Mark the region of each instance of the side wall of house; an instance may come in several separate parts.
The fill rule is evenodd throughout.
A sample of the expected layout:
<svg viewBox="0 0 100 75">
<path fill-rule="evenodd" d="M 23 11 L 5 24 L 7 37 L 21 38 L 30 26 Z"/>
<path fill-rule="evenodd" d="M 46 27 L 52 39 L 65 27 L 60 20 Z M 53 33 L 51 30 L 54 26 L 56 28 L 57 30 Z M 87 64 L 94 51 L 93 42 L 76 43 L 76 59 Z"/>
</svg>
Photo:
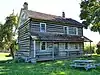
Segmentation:
<svg viewBox="0 0 100 75">
<path fill-rule="evenodd" d="M 27 22 L 26 22 L 22 25 L 19 27 L 18 32 L 18 41 L 19 47 L 19 51 L 17 51 L 16 56 L 20 57 L 24 57 L 22 58 L 27 57 L 30 55 L 30 37 L 29 24 L 30 24 L 28 20 Z"/>
</svg>

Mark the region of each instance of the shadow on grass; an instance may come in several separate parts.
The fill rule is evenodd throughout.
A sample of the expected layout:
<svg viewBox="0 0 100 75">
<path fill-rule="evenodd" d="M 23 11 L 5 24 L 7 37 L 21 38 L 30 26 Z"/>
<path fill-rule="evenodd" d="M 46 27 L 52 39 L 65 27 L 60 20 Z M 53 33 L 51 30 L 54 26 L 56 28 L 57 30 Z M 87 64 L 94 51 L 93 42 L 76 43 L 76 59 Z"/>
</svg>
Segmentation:
<svg viewBox="0 0 100 75">
<path fill-rule="evenodd" d="M 13 60 L 8 60 L 6 61 L 0 61 L 0 75 L 100 75 L 100 70 L 99 72 L 100 68 L 100 67 L 97 67 L 97 69 L 91 69 L 87 71 L 83 68 L 72 68 L 69 66 L 71 61 L 72 60 L 57 60 L 53 61 L 39 62 L 35 63 L 37 64 L 25 63 L 9 63 Z M 96 58 L 95 56 L 94 58 Z"/>
<path fill-rule="evenodd" d="M 5 63 L 13 61 L 12 59 L 8 60 L 4 60 L 0 61 L 0 63 Z"/>
</svg>

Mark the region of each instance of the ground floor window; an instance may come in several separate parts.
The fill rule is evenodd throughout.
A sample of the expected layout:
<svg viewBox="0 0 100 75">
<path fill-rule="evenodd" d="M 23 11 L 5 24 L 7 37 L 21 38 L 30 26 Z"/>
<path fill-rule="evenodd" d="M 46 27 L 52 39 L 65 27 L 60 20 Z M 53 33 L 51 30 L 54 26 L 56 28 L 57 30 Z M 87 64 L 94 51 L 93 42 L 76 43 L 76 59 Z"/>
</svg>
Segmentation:
<svg viewBox="0 0 100 75">
<path fill-rule="evenodd" d="M 46 50 L 46 43 L 45 42 L 41 42 L 40 45 L 41 50 Z"/>
<path fill-rule="evenodd" d="M 68 43 L 65 43 L 65 49 L 68 49 Z"/>
<path fill-rule="evenodd" d="M 75 44 L 77 43 L 73 44 L 68 44 L 70 45 L 70 49 L 78 49 L 79 48 L 79 44 Z"/>
<path fill-rule="evenodd" d="M 47 43 L 47 48 L 52 48 L 53 47 L 53 43 Z"/>
<path fill-rule="evenodd" d="M 75 44 L 75 47 L 73 48 L 78 49 L 78 44 Z"/>
</svg>

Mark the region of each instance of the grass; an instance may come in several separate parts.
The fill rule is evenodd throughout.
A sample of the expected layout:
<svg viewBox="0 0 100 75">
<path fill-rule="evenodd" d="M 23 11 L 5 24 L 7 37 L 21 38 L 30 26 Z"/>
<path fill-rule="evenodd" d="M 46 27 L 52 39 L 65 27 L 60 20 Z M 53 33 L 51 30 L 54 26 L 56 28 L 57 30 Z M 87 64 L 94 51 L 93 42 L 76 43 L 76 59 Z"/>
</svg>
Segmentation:
<svg viewBox="0 0 100 75">
<path fill-rule="evenodd" d="M 9 53 L 0 53 L 0 61 L 12 59 L 12 57 L 6 57 L 4 56 L 9 55 Z"/>
<path fill-rule="evenodd" d="M 7 63 L 6 61 L 2 62 L 3 60 L 0 62 L 0 75 L 100 75 L 100 67 L 95 68 L 97 69 L 92 69 L 87 71 L 84 69 L 78 68 L 74 69 L 76 68 L 72 68 L 69 66 L 71 61 L 73 60 L 58 60 L 54 61 L 40 62 L 35 63 L 37 64 L 25 63 Z M 86 58 L 84 59 L 93 59 L 98 60 L 96 61 L 100 63 L 100 56 L 94 55 L 94 56 Z M 79 59 L 83 59 L 85 58 L 81 58 Z M 0 57 L 1 59 L 1 55 L 3 57 L 1 54 Z"/>
</svg>

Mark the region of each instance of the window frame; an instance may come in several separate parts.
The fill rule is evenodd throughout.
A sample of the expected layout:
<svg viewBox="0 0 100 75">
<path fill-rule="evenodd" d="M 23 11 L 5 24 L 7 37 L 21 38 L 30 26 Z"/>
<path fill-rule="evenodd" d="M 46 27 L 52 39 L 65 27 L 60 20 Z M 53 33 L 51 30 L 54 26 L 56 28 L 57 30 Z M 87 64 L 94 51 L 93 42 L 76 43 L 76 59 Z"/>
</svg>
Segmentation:
<svg viewBox="0 0 100 75">
<path fill-rule="evenodd" d="M 69 35 L 78 35 L 78 28 L 76 27 L 72 27 L 70 28 L 75 28 L 75 32 L 77 33 L 73 34 L 70 34 L 69 32 L 69 28 L 71 27 L 68 27 L 68 31 Z"/>
<path fill-rule="evenodd" d="M 41 23 L 40 24 L 40 32 L 46 32 L 46 23 Z M 43 24 L 45 25 L 45 30 L 44 31 L 41 29 L 42 25 Z"/>
<path fill-rule="evenodd" d="M 75 49 L 78 50 L 79 48 L 79 44 L 74 44 Z M 77 49 L 76 47 L 77 45 Z"/>
<path fill-rule="evenodd" d="M 42 50 L 42 44 L 43 42 L 40 42 L 40 51 L 46 51 L 47 49 L 47 44 L 48 43 L 44 42 L 45 43 L 45 48 L 46 49 Z"/>
<path fill-rule="evenodd" d="M 78 35 L 78 28 L 77 27 L 73 27 L 76 29 L 76 34 L 70 34 L 69 31 L 69 27 L 67 26 L 64 26 L 63 29 L 65 34 L 72 35 Z M 65 33 L 65 27 L 67 28 L 67 33 Z"/>
<path fill-rule="evenodd" d="M 63 29 L 65 34 L 69 34 L 68 30 L 68 26 L 66 26 L 64 26 Z M 66 27 L 67 31 L 67 33 L 65 33 L 65 27 Z"/>
<path fill-rule="evenodd" d="M 79 44 L 70 43 L 72 44 L 68 44 L 70 45 L 70 49 L 79 50 Z M 76 47 L 77 45 L 77 49 Z"/>
<path fill-rule="evenodd" d="M 64 49 L 68 50 L 69 48 L 67 41 L 65 44 L 64 42 Z M 67 43 L 67 47 L 66 49 L 66 45 Z"/>
</svg>

